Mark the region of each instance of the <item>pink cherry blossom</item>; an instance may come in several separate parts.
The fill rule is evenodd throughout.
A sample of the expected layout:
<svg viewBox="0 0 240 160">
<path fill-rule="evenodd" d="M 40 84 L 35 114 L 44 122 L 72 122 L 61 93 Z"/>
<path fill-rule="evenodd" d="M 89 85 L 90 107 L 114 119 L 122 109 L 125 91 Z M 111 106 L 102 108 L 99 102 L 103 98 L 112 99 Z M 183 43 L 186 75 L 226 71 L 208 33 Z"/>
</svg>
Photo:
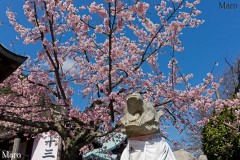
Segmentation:
<svg viewBox="0 0 240 160">
<path fill-rule="evenodd" d="M 172 121 L 177 130 L 181 133 L 188 123 L 190 129 L 194 130 L 197 125 L 203 125 L 209 121 L 209 117 L 205 117 L 203 120 L 197 121 L 194 112 L 200 109 L 208 113 L 214 109 L 219 114 L 224 106 L 229 106 L 239 115 L 239 94 L 233 99 L 214 99 L 214 95 L 220 85 L 211 74 L 207 74 L 202 83 L 192 87 L 189 81 L 194 75 L 190 73 L 183 74 L 176 59 L 172 53 L 167 67 L 169 72 L 161 70 L 162 64 L 158 64 L 163 52 L 171 50 L 176 54 L 184 49 L 181 39 L 182 34 L 186 28 L 195 28 L 205 22 L 197 17 L 201 12 L 197 8 L 200 1 L 161 0 L 158 5 L 153 5 L 150 1 L 140 2 L 131 1 L 127 4 L 123 1 L 103 0 L 80 5 L 72 0 L 26 0 L 23 6 L 23 11 L 29 24 L 24 26 L 21 20 L 17 21 L 17 14 L 9 9 L 6 12 L 9 21 L 26 45 L 33 44 L 37 46 L 36 55 L 16 71 L 0 85 L 0 89 L 9 91 L 0 96 L 1 105 L 0 110 L 0 124 L 6 128 L 10 126 L 13 131 L 18 131 L 20 125 L 25 133 L 36 134 L 50 130 L 57 132 L 63 139 L 66 154 L 73 149 L 70 142 L 76 143 L 82 154 L 92 147 L 87 147 L 95 138 L 118 129 L 123 112 L 126 105 L 125 98 L 133 92 L 140 92 L 144 99 L 153 103 L 155 108 L 164 110 L 166 113 L 161 120 L 161 128 L 169 128 L 168 122 Z"/>
</svg>

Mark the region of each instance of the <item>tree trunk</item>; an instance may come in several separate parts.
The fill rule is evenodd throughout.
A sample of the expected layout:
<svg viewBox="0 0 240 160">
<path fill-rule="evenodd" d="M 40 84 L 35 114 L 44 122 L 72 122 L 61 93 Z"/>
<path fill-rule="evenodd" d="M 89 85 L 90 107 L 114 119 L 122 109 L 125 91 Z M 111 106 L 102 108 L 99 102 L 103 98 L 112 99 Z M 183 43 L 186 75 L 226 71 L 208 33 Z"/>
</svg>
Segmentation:
<svg viewBox="0 0 240 160">
<path fill-rule="evenodd" d="M 82 160 L 83 159 L 81 155 L 79 153 L 79 148 L 73 147 L 71 149 L 67 149 L 67 150 L 62 152 L 61 160 Z"/>
</svg>

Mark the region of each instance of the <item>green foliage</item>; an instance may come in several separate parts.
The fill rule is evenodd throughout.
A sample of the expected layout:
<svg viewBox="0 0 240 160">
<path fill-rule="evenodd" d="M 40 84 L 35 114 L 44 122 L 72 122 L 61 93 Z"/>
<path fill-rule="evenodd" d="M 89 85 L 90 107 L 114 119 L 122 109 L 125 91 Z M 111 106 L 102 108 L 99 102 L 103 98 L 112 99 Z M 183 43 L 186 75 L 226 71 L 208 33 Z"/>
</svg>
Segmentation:
<svg viewBox="0 0 240 160">
<path fill-rule="evenodd" d="M 228 109 L 228 107 L 225 107 L 223 111 L 217 116 L 211 120 L 210 121 L 204 128 L 202 132 L 203 140 L 203 150 L 207 157 L 211 160 L 240 160 L 240 127 L 236 125 L 237 126 L 233 125 L 236 124 L 237 118 L 234 114 L 234 112 L 232 109 Z"/>
<path fill-rule="evenodd" d="M 11 92 L 11 87 L 10 86 L 6 86 L 6 87 L 0 89 L 0 96 L 7 94 Z"/>
</svg>

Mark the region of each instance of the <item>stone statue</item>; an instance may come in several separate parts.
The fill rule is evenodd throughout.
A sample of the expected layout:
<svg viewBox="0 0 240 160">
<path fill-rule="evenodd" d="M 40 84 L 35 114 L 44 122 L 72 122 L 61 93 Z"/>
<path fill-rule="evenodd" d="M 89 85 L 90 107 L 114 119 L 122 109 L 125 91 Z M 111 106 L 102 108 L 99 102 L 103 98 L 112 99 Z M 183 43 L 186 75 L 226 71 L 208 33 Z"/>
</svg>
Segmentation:
<svg viewBox="0 0 240 160">
<path fill-rule="evenodd" d="M 124 116 L 121 120 L 124 126 L 123 133 L 124 133 L 129 137 L 127 138 L 133 137 L 147 135 L 155 133 L 159 133 L 159 120 L 160 116 L 164 113 L 161 112 L 157 113 L 152 104 L 148 102 L 146 103 L 145 104 L 140 94 L 136 93 L 134 93 L 127 97 L 127 106 L 124 111 Z"/>
<path fill-rule="evenodd" d="M 121 160 L 130 160 L 128 159 L 135 160 L 176 160 L 169 146 L 165 140 L 160 136 L 159 121 L 160 116 L 163 115 L 163 111 L 156 112 L 152 104 L 148 102 L 144 102 L 140 94 L 135 93 L 127 97 L 127 105 L 124 111 L 124 115 L 121 121 L 124 126 L 123 133 L 127 134 L 128 140 L 128 144 L 124 150 L 121 156 Z"/>
</svg>

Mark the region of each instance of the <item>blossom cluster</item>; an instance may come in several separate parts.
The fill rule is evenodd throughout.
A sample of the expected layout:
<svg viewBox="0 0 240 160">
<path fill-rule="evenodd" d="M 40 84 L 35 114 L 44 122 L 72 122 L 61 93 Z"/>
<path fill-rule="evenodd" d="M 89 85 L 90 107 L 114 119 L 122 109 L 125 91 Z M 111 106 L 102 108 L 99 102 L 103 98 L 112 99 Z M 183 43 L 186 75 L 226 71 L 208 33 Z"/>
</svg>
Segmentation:
<svg viewBox="0 0 240 160">
<path fill-rule="evenodd" d="M 83 129 L 102 132 L 108 132 L 116 126 L 123 114 L 123 110 L 126 106 L 125 97 L 134 92 L 140 92 L 146 101 L 152 102 L 156 108 L 167 111 L 161 123 L 163 127 L 167 128 L 166 122 L 172 121 L 176 128 L 182 132 L 187 124 L 194 128 L 194 110 L 202 110 L 208 112 L 215 108 L 219 113 L 224 105 L 235 109 L 239 116 L 239 97 L 232 100 L 214 100 L 214 94 L 219 84 L 214 81 L 210 73 L 201 85 L 191 86 L 188 81 L 193 74 L 183 75 L 174 56 L 169 59 L 168 72 L 160 70 L 158 59 L 163 51 L 169 52 L 169 47 L 172 56 L 175 52 L 180 52 L 184 50 L 180 37 L 184 29 L 197 27 L 205 21 L 196 18 L 202 12 L 197 9 L 200 0 L 189 1 L 179 0 L 162 0 L 157 4 L 153 5 L 148 2 L 138 2 L 132 1 L 128 3 L 120 0 L 111 0 L 100 2 L 92 2 L 88 5 L 80 3 L 79 7 L 71 0 L 26 0 L 23 9 L 28 21 L 33 25 L 30 29 L 18 23 L 16 14 L 8 9 L 6 13 L 10 22 L 26 44 L 34 44 L 39 45 L 41 49 L 37 53 L 37 58 L 29 60 L 24 69 L 29 71 L 27 76 L 22 75 L 23 68 L 17 71 L 0 85 L 1 89 L 10 87 L 10 93 L 0 96 L 1 106 L 0 115 L 9 115 L 36 122 L 58 122 L 62 120 L 75 122 Z M 88 98 L 89 103 L 85 105 L 79 104 L 80 109 L 73 106 L 75 94 L 84 99 Z M 70 135 L 77 137 L 74 126 L 69 128 Z M 208 117 L 205 119 L 195 123 L 201 125 L 208 121 Z M 68 60 L 72 62 L 70 67 L 66 67 Z M 6 120 L 0 123 L 9 125 Z M 145 64 L 149 65 L 151 68 L 146 69 Z M 18 109 L 12 107 L 18 105 Z"/>
</svg>

